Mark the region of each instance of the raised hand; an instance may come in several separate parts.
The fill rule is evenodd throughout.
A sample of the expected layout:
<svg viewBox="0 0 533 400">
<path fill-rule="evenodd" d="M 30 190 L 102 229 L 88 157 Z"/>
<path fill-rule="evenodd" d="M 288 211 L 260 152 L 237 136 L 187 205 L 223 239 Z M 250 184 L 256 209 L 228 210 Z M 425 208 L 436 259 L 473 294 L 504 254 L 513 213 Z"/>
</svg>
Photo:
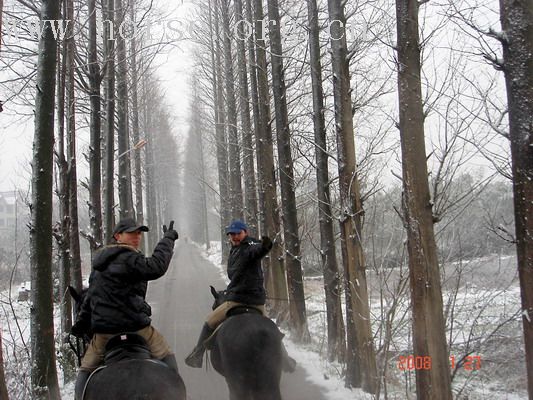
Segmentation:
<svg viewBox="0 0 533 400">
<path fill-rule="evenodd" d="M 272 248 L 273 244 L 271 239 L 267 236 L 262 236 L 262 240 L 261 241 L 263 248 L 269 250 Z"/>
<path fill-rule="evenodd" d="M 173 240 L 177 240 L 179 236 L 177 231 L 173 229 L 174 223 L 174 222 L 175 221 L 171 220 L 168 227 L 168 229 L 166 225 L 163 225 L 163 227 L 164 237 Z"/>
</svg>

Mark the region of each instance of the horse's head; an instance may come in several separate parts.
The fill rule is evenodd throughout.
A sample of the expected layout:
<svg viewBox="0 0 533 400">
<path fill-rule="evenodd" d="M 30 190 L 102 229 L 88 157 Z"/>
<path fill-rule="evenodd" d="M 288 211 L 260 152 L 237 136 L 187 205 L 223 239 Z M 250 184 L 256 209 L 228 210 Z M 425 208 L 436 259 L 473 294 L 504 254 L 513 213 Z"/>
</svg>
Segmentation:
<svg viewBox="0 0 533 400">
<path fill-rule="evenodd" d="M 226 291 L 218 291 L 212 286 L 210 286 L 210 289 L 212 294 L 214 298 L 214 302 L 212 308 L 213 310 L 223 303 L 225 301 L 225 297 Z"/>
<path fill-rule="evenodd" d="M 69 292 L 73 299 L 75 304 L 73 309 L 74 323 L 70 331 L 71 334 L 88 342 L 92 336 L 93 333 L 91 329 L 91 318 L 90 313 L 86 312 L 87 311 L 82 312 L 82 307 L 88 293 L 88 289 L 84 288 L 81 292 L 79 292 L 71 286 L 69 286 Z"/>
</svg>

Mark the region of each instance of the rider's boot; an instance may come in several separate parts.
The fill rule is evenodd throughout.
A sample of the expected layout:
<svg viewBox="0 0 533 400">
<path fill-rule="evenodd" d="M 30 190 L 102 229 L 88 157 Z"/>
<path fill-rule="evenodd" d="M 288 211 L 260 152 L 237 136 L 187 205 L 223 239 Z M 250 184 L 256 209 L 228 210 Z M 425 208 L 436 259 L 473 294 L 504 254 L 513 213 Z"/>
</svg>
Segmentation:
<svg viewBox="0 0 533 400">
<path fill-rule="evenodd" d="M 83 395 L 85 387 L 86 384 L 91 373 L 91 371 L 83 370 L 79 370 L 75 385 L 75 400 L 83 400 Z"/>
<path fill-rule="evenodd" d="M 214 332 L 214 329 L 210 328 L 208 324 L 204 322 L 197 344 L 193 350 L 185 360 L 185 363 L 189 366 L 195 368 L 201 368 L 203 363 L 203 356 L 205 351 L 205 347 L 204 343 L 207 338 Z"/>
<path fill-rule="evenodd" d="M 175 371 L 177 375 L 178 374 L 179 376 L 179 373 L 176 359 L 174 354 L 172 353 L 164 357 L 161 361 L 162 361 L 169 366 L 168 367 Z"/>
<path fill-rule="evenodd" d="M 292 373 L 295 371 L 297 362 L 291 357 L 289 355 L 285 346 L 282 341 L 281 345 L 282 359 L 282 368 L 284 372 Z"/>
</svg>

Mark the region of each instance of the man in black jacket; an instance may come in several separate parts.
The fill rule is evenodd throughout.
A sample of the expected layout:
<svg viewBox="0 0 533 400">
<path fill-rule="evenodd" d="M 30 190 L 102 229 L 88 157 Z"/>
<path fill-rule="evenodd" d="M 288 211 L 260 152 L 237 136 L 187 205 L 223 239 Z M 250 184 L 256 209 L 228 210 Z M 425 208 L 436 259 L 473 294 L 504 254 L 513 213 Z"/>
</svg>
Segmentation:
<svg viewBox="0 0 533 400">
<path fill-rule="evenodd" d="M 229 237 L 232 245 L 228 259 L 227 271 L 230 282 L 227 287 L 225 301 L 209 314 L 200 334 L 197 345 L 185 361 L 188 366 L 201 369 L 205 350 L 204 342 L 225 319 L 227 311 L 239 305 L 244 305 L 258 309 L 265 315 L 264 305 L 266 298 L 261 260 L 272 249 L 273 243 L 267 236 L 263 236 L 260 242 L 248 236 L 246 223 L 235 219 L 226 229 L 226 233 Z M 290 372 L 294 371 L 295 361 L 290 358 L 282 345 L 284 354 L 284 369 Z"/>
<path fill-rule="evenodd" d="M 93 260 L 93 268 L 89 281 L 89 288 L 76 322 L 72 328 L 72 334 L 77 336 L 90 331 L 93 335 L 82 361 L 75 388 L 75 400 L 81 399 L 86 382 L 91 372 L 102 363 L 105 346 L 109 339 L 116 334 L 127 332 L 135 332 L 144 338 L 147 342 L 153 357 L 162 360 L 178 373 L 175 357 L 165 339 L 158 331 L 151 326 L 151 308 L 145 300 L 147 288 L 147 281 L 158 279 L 167 272 L 173 253 L 174 243 L 179 234 L 173 229 L 174 220 L 170 222 L 168 229 L 164 226 L 164 236 L 157 244 L 151 257 L 147 257 L 139 250 L 143 233 L 149 230 L 147 226 L 139 225 L 130 217 L 120 221 L 116 226 L 113 234 L 114 242 L 97 252 Z"/>
</svg>

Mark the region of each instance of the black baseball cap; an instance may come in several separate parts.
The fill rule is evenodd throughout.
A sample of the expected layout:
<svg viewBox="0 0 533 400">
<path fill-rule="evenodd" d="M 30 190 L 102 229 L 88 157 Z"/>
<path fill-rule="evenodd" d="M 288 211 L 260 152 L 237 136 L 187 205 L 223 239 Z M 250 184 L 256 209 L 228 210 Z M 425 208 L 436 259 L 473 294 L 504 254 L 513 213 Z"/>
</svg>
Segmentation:
<svg viewBox="0 0 533 400">
<path fill-rule="evenodd" d="M 113 232 L 113 236 L 114 234 L 127 232 L 129 233 L 137 231 L 148 232 L 149 230 L 150 229 L 146 226 L 137 224 L 135 220 L 132 218 L 125 218 L 121 220 L 115 225 L 115 227 Z"/>
</svg>

